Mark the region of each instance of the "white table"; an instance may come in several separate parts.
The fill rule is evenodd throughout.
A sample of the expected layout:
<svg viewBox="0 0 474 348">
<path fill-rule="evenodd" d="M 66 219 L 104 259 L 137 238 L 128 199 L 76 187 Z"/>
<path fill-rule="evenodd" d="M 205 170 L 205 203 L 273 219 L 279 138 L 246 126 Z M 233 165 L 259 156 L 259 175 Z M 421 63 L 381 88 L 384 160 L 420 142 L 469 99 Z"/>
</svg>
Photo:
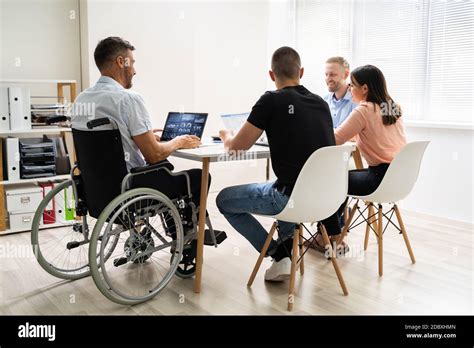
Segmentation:
<svg viewBox="0 0 474 348">
<path fill-rule="evenodd" d="M 171 156 L 202 162 L 202 170 L 199 213 L 198 238 L 196 262 L 196 269 L 194 287 L 194 292 L 198 294 L 201 290 L 201 286 L 203 259 L 203 253 L 205 230 L 205 223 L 207 204 L 208 186 L 209 166 L 211 162 L 222 162 L 247 160 L 266 159 L 270 158 L 270 148 L 266 146 L 253 145 L 248 151 L 231 154 L 227 154 L 222 143 L 214 145 L 205 145 L 196 149 L 178 150 L 172 153 Z"/>
</svg>

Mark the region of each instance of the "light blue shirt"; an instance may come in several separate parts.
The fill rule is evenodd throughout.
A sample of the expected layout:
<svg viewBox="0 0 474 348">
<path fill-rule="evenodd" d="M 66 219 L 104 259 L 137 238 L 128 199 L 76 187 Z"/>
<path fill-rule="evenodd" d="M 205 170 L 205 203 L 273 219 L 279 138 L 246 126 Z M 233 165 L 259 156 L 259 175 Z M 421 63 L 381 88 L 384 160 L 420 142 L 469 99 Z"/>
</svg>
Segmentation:
<svg viewBox="0 0 474 348">
<path fill-rule="evenodd" d="M 333 121 L 333 127 L 336 128 L 343 123 L 343 122 L 351 113 L 357 106 L 357 104 L 353 103 L 352 99 L 352 95 L 349 88 L 343 98 L 337 100 L 334 93 L 330 93 L 323 98 L 328 104 L 330 109 Z"/>
<path fill-rule="evenodd" d="M 139 149 L 131 137 L 145 133 L 152 129 L 151 120 L 143 99 L 140 94 L 129 89 L 126 89 L 113 79 L 105 76 L 101 76 L 95 85 L 83 91 L 75 100 L 72 113 L 72 127 L 79 129 L 87 129 L 86 124 L 89 120 L 107 117 L 115 120 L 120 131 L 128 170 L 135 167 L 145 166 L 146 163 Z"/>
</svg>

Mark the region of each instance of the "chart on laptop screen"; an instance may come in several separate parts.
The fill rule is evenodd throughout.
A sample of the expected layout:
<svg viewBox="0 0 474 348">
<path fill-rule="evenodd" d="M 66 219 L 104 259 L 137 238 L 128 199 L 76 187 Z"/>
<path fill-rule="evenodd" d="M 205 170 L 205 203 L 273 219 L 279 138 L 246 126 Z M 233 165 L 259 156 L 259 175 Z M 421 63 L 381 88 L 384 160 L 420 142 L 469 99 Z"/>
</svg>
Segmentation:
<svg viewBox="0 0 474 348">
<path fill-rule="evenodd" d="M 162 140 L 170 140 L 178 136 L 183 135 L 195 135 L 201 139 L 203 132 L 207 117 L 207 114 L 191 113 L 176 113 L 172 112 L 174 113 L 169 113 L 162 136 Z"/>
</svg>

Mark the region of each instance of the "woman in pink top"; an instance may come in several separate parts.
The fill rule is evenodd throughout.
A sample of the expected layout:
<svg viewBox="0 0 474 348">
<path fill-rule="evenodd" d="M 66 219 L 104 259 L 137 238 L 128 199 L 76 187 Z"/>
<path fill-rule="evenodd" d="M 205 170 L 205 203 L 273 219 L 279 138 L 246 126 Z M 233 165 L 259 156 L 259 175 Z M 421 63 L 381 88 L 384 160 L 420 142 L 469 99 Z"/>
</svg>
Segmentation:
<svg viewBox="0 0 474 348">
<path fill-rule="evenodd" d="M 349 180 L 348 193 L 354 195 L 367 195 L 375 191 L 381 182 L 392 160 L 406 143 L 403 123 L 401 119 L 402 114 L 401 109 L 393 100 L 387 90 L 386 81 L 382 72 L 376 67 L 372 65 L 366 65 L 357 68 L 350 73 L 351 84 L 349 84 L 354 102 L 359 104 L 348 117 L 335 131 L 336 144 L 340 145 L 354 138 L 360 151 L 369 164 L 367 169 L 349 171 Z M 317 233 L 315 240 L 310 241 L 309 246 L 323 252 L 326 250 L 321 234 Z M 345 201 L 337 213 L 339 217 L 340 224 L 344 224 L 344 218 L 341 218 L 346 204 Z M 342 245 L 337 247 L 346 253 L 349 249 L 343 241 Z"/>
<path fill-rule="evenodd" d="M 355 195 L 366 195 L 375 191 L 381 182 L 389 165 L 398 152 L 405 146 L 406 141 L 403 123 L 401 118 L 402 114 L 400 106 L 394 102 L 387 90 L 386 81 L 382 72 L 376 67 L 372 65 L 364 65 L 353 70 L 350 76 L 351 81 L 350 86 L 354 102 L 360 104 L 335 131 L 336 144 L 340 145 L 355 137 L 357 146 L 369 165 L 367 169 L 350 171 L 348 193 Z"/>
</svg>

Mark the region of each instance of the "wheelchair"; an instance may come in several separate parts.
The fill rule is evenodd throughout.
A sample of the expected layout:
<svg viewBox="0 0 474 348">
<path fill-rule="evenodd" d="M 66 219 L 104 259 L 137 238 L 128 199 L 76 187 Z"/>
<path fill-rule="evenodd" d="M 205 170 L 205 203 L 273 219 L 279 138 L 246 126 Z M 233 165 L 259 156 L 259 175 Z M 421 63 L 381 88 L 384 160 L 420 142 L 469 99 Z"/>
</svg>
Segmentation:
<svg viewBox="0 0 474 348">
<path fill-rule="evenodd" d="M 175 275 L 182 278 L 194 277 L 196 269 L 198 220 L 198 207 L 192 202 L 190 179 L 186 172 L 171 173 L 173 166 L 167 161 L 127 170 L 120 132 L 115 121 L 108 118 L 101 118 L 87 122 L 87 129 L 72 129 L 77 161 L 71 172 L 71 178 L 58 184 L 44 197 L 35 214 L 32 224 L 31 240 L 35 255 L 42 268 L 55 277 L 70 280 L 75 280 L 91 275 L 98 289 L 110 300 L 123 305 L 134 305 L 151 299 L 164 289 Z M 143 187 L 133 188 L 134 177 L 163 169 L 171 176 L 184 175 L 187 183 L 187 195 L 173 199 L 154 189 Z M 210 219 L 206 215 L 205 245 L 219 245 L 226 237 L 225 232 L 213 230 Z M 55 212 L 54 220 L 50 215 Z"/>
</svg>

